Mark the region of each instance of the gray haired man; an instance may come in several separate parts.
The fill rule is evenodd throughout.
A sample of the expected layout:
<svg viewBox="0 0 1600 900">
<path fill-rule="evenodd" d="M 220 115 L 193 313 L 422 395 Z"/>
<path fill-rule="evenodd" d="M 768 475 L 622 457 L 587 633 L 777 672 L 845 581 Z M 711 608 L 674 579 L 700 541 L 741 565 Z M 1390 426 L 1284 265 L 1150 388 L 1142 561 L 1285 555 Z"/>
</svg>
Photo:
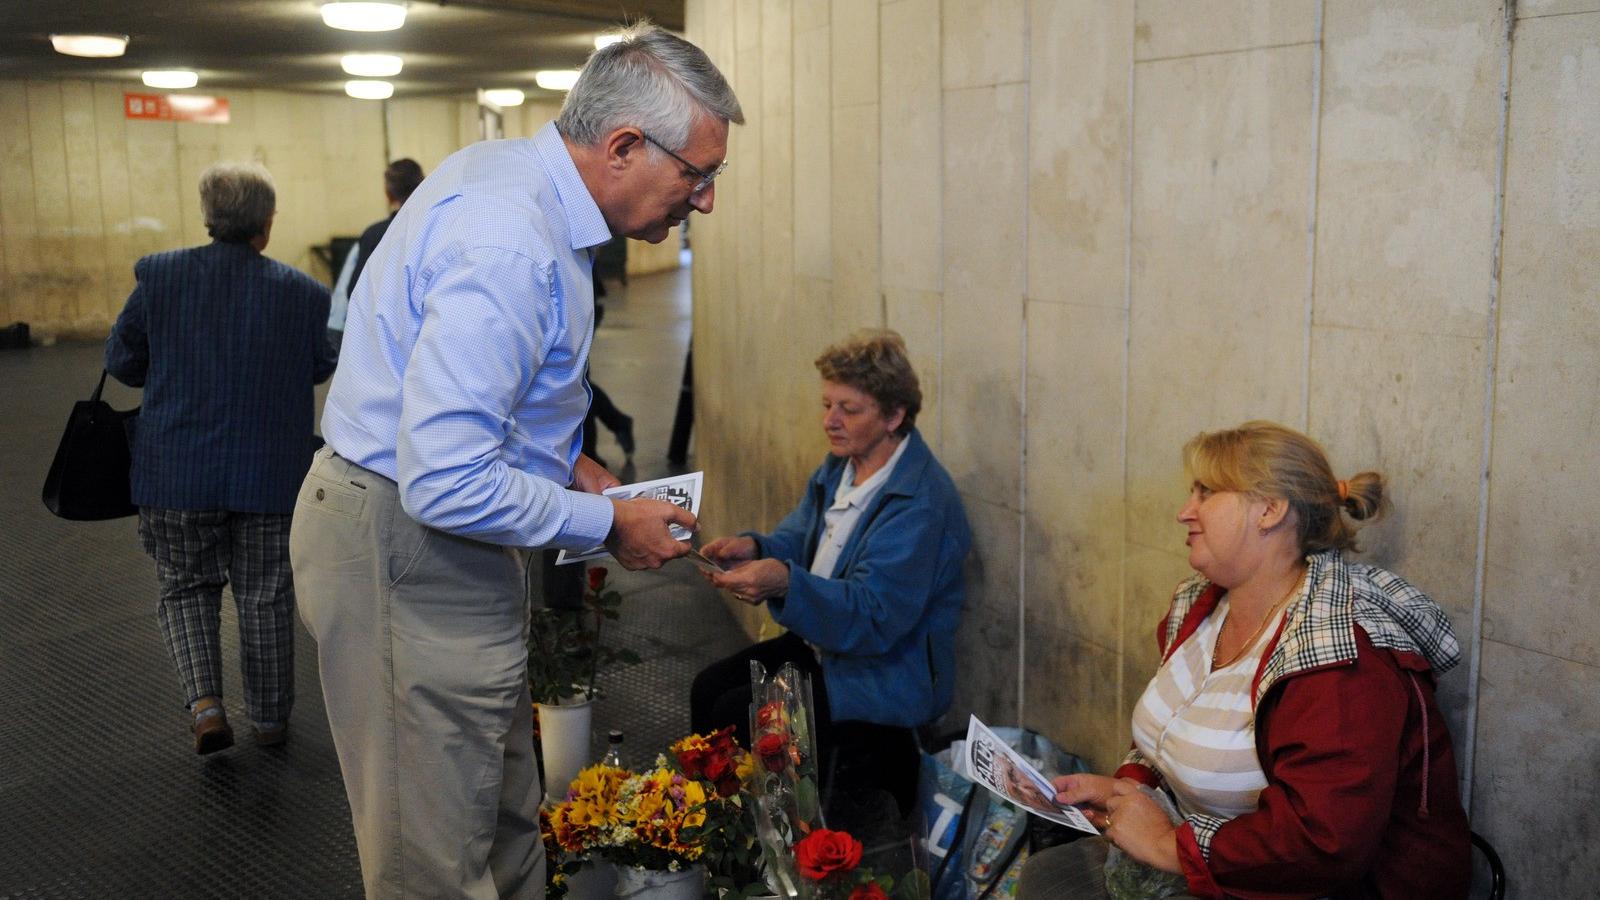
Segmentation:
<svg viewBox="0 0 1600 900">
<path fill-rule="evenodd" d="M 692 212 L 711 213 L 731 123 L 743 123 L 739 101 L 699 48 L 645 23 L 591 56 L 556 122 L 528 140 L 477 143 L 446 159 L 401 208 L 351 296 L 341 359 L 321 423 L 328 445 L 311 466 L 296 504 L 291 550 L 303 621 L 317 641 L 323 692 L 352 810 L 367 896 L 542 897 L 546 870 L 536 813 L 541 793 L 532 757 L 522 547 L 584 549 L 602 541 L 625 568 L 653 568 L 689 550 L 670 536 L 669 524 L 694 525 L 693 517 L 667 502 L 600 497 L 617 479 L 581 452 L 581 426 L 590 397 L 583 377 L 593 332 L 593 250 L 617 234 L 658 242 Z"/>
</svg>

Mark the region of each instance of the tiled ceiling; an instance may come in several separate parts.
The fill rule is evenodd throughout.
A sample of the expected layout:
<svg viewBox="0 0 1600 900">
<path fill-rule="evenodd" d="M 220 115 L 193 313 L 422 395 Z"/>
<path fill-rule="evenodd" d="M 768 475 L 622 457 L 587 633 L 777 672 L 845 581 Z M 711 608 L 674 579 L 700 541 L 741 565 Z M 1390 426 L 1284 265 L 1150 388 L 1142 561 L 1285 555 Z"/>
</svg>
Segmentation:
<svg viewBox="0 0 1600 900">
<path fill-rule="evenodd" d="M 138 80 L 143 69 L 186 68 L 199 72 L 198 90 L 235 88 L 269 88 L 299 91 L 342 92 L 345 79 L 338 58 L 350 52 L 386 52 L 403 56 L 405 69 L 392 79 L 397 97 L 469 93 L 478 88 L 519 87 L 537 97 L 532 74 L 539 69 L 578 68 L 592 50 L 595 34 L 643 16 L 675 31 L 683 28 L 684 0 L 412 0 L 404 28 L 383 34 L 339 31 L 323 25 L 316 0 L 6 0 L 0 3 L 0 78 L 89 79 Z M 53 52 L 48 36 L 65 32 L 119 33 L 131 36 L 125 56 L 112 59 L 73 58 Z"/>
</svg>

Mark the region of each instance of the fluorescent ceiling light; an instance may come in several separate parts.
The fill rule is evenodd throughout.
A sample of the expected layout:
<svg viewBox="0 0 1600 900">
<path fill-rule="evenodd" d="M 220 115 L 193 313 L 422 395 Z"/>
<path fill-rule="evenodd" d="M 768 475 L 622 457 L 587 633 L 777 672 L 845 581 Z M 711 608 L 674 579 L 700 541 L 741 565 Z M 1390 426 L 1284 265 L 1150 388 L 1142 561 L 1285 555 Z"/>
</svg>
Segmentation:
<svg viewBox="0 0 1600 900">
<path fill-rule="evenodd" d="M 362 78 L 384 78 L 399 74 L 403 67 L 403 59 L 395 55 L 372 53 L 345 54 L 341 59 L 341 65 L 345 73 Z"/>
<path fill-rule="evenodd" d="M 406 15 L 406 6 L 402 3 L 380 2 L 329 2 L 320 7 L 323 22 L 330 27 L 343 30 L 370 32 L 390 31 L 403 27 Z"/>
<path fill-rule="evenodd" d="M 357 80 L 346 81 L 345 91 L 348 96 L 358 99 L 377 100 L 387 99 L 393 95 L 393 85 L 385 81 Z"/>
<path fill-rule="evenodd" d="M 535 72 L 535 82 L 542 89 L 554 91 L 569 91 L 575 83 L 579 75 L 578 70 L 569 69 L 565 70 L 543 70 Z"/>
<path fill-rule="evenodd" d="M 176 90 L 192 88 L 198 83 L 198 77 L 196 72 L 185 70 L 150 70 L 142 73 L 142 80 L 145 85 L 152 88 Z"/>
<path fill-rule="evenodd" d="M 511 88 L 502 88 L 500 89 L 488 89 L 483 92 L 484 98 L 490 102 L 501 107 L 513 107 L 521 105 L 526 100 L 523 90 Z"/>
<path fill-rule="evenodd" d="M 53 46 L 57 52 L 67 55 L 92 58 L 108 58 L 123 56 L 129 36 L 117 34 L 52 34 L 50 38 Z"/>
<path fill-rule="evenodd" d="M 613 33 L 598 34 L 594 39 L 594 46 L 597 50 L 618 42 L 622 40 L 621 34 Z"/>
</svg>

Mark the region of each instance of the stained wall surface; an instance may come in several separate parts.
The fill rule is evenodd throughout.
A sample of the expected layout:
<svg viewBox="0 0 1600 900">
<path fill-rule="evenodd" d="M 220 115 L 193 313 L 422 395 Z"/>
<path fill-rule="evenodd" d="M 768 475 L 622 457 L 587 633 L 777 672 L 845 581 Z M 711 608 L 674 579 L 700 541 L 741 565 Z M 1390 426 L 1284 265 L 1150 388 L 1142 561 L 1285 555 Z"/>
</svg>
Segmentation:
<svg viewBox="0 0 1600 900">
<path fill-rule="evenodd" d="M 1475 826 L 1500 848 L 1517 897 L 1586 895 L 1600 872 L 1600 826 L 1593 775 L 1600 765 L 1600 589 L 1583 574 L 1600 536 L 1591 508 L 1600 502 L 1600 315 L 1600 3 L 1571 0 L 1500 2 L 1074 0 L 688 0 L 689 30 L 735 84 L 749 121 L 734 131 L 714 215 L 695 221 L 696 456 L 707 472 L 706 534 L 773 526 L 823 455 L 813 358 L 824 345 L 866 325 L 904 333 L 924 383 L 921 430 L 958 483 L 975 531 L 957 702 L 945 723 L 959 728 L 968 713 L 1039 728 L 1108 771 L 1129 743 L 1128 714 L 1157 662 L 1152 632 L 1186 566 L 1178 448 L 1194 432 L 1270 417 L 1322 439 L 1341 476 L 1370 468 L 1387 474 L 1397 513 L 1366 531 L 1362 557 L 1401 572 L 1449 611 L 1466 653 L 1440 685 Z M 746 610 L 753 635 L 771 625 Z"/>
</svg>

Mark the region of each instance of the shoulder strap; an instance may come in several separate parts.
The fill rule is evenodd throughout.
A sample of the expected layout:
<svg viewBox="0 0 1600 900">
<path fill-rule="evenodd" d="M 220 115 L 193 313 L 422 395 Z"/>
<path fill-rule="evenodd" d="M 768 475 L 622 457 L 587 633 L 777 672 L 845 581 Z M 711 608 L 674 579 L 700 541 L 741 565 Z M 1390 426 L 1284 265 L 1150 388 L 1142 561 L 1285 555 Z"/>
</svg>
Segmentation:
<svg viewBox="0 0 1600 900">
<path fill-rule="evenodd" d="M 108 373 L 106 369 L 102 369 L 102 373 L 98 383 L 90 398 L 91 402 L 98 402 L 101 397 Z"/>
</svg>

